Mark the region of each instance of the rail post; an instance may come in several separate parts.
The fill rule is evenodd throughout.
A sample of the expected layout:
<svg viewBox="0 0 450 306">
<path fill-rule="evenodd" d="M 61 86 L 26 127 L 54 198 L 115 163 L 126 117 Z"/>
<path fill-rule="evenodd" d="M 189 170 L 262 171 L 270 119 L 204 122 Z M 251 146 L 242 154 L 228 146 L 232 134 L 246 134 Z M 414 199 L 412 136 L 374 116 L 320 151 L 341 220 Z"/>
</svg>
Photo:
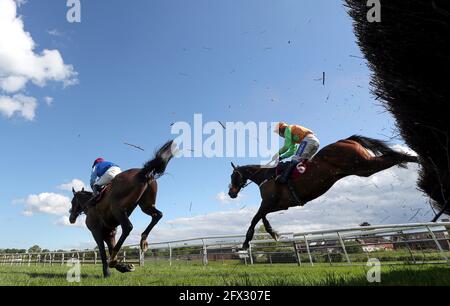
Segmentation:
<svg viewBox="0 0 450 306">
<path fill-rule="evenodd" d="M 31 262 L 32 254 L 29 254 L 28 257 L 28 266 L 31 266 Z"/>
<path fill-rule="evenodd" d="M 250 264 L 253 265 L 254 265 L 253 257 L 252 248 L 252 244 L 250 241 L 249 246 L 248 252 L 249 254 Z"/>
<path fill-rule="evenodd" d="M 144 266 L 145 262 L 144 261 L 145 252 L 142 251 L 141 247 L 139 247 L 139 266 L 142 266 L 140 267 Z"/>
<path fill-rule="evenodd" d="M 203 248 L 203 264 L 204 266 L 208 265 L 208 260 L 207 247 L 205 242 L 203 238 L 202 240 Z"/>
<path fill-rule="evenodd" d="M 169 251 L 169 266 L 172 266 L 172 248 L 170 243 L 168 243 Z"/>
<path fill-rule="evenodd" d="M 346 248 L 343 240 L 339 232 L 336 232 L 342 248 L 345 255 L 346 259 L 349 265 L 350 263 L 351 265 L 351 261 L 346 250 Z"/>
<path fill-rule="evenodd" d="M 408 250 L 412 259 L 414 264 L 417 264 L 415 257 L 412 251 L 408 242 L 408 239 L 403 230 L 400 230 L 399 232 L 404 239 L 405 239 L 405 243 Z"/>
<path fill-rule="evenodd" d="M 64 253 L 61 253 L 61 266 L 65 265 L 64 264 Z"/>
<path fill-rule="evenodd" d="M 98 252 L 94 251 L 94 265 L 98 264 L 97 263 L 97 253 Z"/>
<path fill-rule="evenodd" d="M 449 260 L 441 246 L 434 233 L 430 228 L 431 227 L 427 226 L 426 227 L 435 243 L 445 261 L 449 262 Z"/>
<path fill-rule="evenodd" d="M 302 264 L 300 255 L 297 243 L 295 240 L 293 243 L 295 256 L 296 256 L 298 266 L 301 266 Z"/>
<path fill-rule="evenodd" d="M 312 257 L 309 246 L 309 243 L 307 238 L 305 234 L 304 237 L 303 235 L 306 247 L 310 262 L 311 266 L 315 266 L 314 265 Z"/>
</svg>

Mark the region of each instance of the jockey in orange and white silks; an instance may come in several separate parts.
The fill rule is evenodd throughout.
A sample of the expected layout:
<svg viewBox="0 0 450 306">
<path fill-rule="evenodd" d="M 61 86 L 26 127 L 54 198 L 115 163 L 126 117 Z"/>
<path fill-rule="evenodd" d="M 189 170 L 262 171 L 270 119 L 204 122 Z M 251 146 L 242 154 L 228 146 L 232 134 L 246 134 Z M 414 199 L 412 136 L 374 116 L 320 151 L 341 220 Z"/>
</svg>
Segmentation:
<svg viewBox="0 0 450 306">
<path fill-rule="evenodd" d="M 305 171 L 304 164 L 313 157 L 320 147 L 320 143 L 313 131 L 305 127 L 298 125 L 289 125 L 285 123 L 279 123 L 276 127 L 275 132 L 285 139 L 284 145 L 274 157 L 273 161 L 279 160 L 280 161 L 292 157 L 292 161 L 291 162 L 282 174 L 277 177 L 277 182 L 284 184 L 288 182 L 287 181 L 294 168 L 300 164 L 302 171 Z"/>
<path fill-rule="evenodd" d="M 107 162 L 102 158 L 98 158 L 93 163 L 91 176 L 90 183 L 92 189 L 94 193 L 94 197 L 98 195 L 102 188 L 111 182 L 116 176 L 122 172 L 119 166 L 111 162 Z"/>
</svg>

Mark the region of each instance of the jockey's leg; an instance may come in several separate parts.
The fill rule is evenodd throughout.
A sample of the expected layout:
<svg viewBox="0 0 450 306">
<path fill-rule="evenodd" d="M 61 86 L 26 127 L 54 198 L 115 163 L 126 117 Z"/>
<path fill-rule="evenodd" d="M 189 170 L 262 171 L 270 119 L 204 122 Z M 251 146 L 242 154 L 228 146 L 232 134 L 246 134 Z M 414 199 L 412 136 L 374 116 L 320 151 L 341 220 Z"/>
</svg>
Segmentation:
<svg viewBox="0 0 450 306">
<path fill-rule="evenodd" d="M 93 187 L 93 198 L 96 198 L 100 193 L 102 189 L 102 186 L 95 184 Z"/>
<path fill-rule="evenodd" d="M 284 170 L 281 175 L 277 177 L 276 182 L 281 184 L 285 184 L 287 183 L 292 172 L 301 160 L 301 157 L 306 149 L 308 145 L 308 144 L 307 140 L 304 140 L 299 146 L 297 152 L 290 163 L 289 164 Z"/>
<path fill-rule="evenodd" d="M 300 147 L 297 153 L 293 158 L 294 161 L 295 159 L 298 163 L 298 169 L 300 173 L 304 173 L 306 170 L 306 166 L 308 161 L 312 159 L 313 157 L 317 152 L 320 146 L 320 142 L 319 141 L 315 135 L 308 135 L 305 139 L 306 144 L 304 150 Z"/>
<path fill-rule="evenodd" d="M 320 146 L 320 142 L 315 135 L 308 135 L 299 146 L 298 150 L 293 158 L 291 162 L 281 175 L 277 178 L 277 182 L 282 184 L 286 184 L 292 172 L 297 166 L 297 165 L 301 164 L 301 168 L 298 170 L 303 174 L 306 170 L 306 162 L 312 158 L 318 150 Z"/>
<path fill-rule="evenodd" d="M 117 175 L 121 173 L 121 169 L 117 167 L 112 167 L 106 171 L 103 176 L 100 177 L 95 183 L 93 187 L 94 197 L 94 198 L 98 196 L 102 189 L 102 187 L 108 185 Z"/>
<path fill-rule="evenodd" d="M 286 184 L 293 170 L 294 170 L 298 163 L 298 161 L 294 160 L 292 160 L 280 175 L 277 177 L 276 182 L 282 184 Z"/>
</svg>

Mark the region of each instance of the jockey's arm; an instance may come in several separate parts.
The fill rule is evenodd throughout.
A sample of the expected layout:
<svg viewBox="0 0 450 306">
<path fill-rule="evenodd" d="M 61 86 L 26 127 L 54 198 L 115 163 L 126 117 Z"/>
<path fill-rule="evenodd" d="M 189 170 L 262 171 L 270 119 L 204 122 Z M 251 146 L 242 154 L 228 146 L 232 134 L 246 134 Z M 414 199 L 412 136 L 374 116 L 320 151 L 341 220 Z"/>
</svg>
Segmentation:
<svg viewBox="0 0 450 306">
<path fill-rule="evenodd" d="M 94 185 L 98 175 L 97 174 L 97 167 L 95 167 L 92 172 L 90 180 L 90 185 L 92 189 Z"/>
<path fill-rule="evenodd" d="M 280 160 L 282 160 L 288 158 L 294 155 L 295 153 L 296 146 L 293 140 L 291 127 L 287 127 L 284 135 L 285 141 L 284 146 L 279 150 Z"/>
<path fill-rule="evenodd" d="M 280 156 L 280 160 L 283 160 L 291 157 L 296 154 L 295 153 L 297 148 L 297 147 L 295 143 L 292 143 L 292 144 L 289 148 L 287 152 L 286 152 L 282 155 Z"/>
</svg>

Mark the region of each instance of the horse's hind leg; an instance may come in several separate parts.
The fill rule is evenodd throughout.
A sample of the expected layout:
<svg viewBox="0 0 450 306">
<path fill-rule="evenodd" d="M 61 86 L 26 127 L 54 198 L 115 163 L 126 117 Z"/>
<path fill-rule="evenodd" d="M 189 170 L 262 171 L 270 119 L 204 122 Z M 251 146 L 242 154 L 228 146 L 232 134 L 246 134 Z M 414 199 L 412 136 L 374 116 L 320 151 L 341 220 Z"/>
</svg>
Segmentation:
<svg viewBox="0 0 450 306">
<path fill-rule="evenodd" d="M 411 156 L 404 154 L 400 153 L 396 154 L 389 154 L 378 157 L 371 157 L 365 158 L 359 163 L 358 163 L 354 174 L 364 177 L 369 177 L 377 173 L 388 169 L 396 165 L 400 165 L 407 162 L 418 162 L 417 157 Z"/>
<path fill-rule="evenodd" d="M 145 252 L 148 248 L 148 244 L 147 240 L 148 236 L 152 230 L 158 223 L 162 219 L 163 215 L 161 211 L 157 210 L 155 206 L 156 200 L 157 189 L 157 185 L 156 181 L 151 181 L 147 189 L 139 201 L 139 205 L 144 213 L 152 217 L 152 221 L 142 234 L 140 244 L 141 250 Z"/>
<path fill-rule="evenodd" d="M 123 244 L 133 229 L 133 226 L 126 212 L 120 211 L 122 212 L 118 212 L 115 216 L 116 218 L 119 222 L 121 226 L 122 232 L 120 237 L 117 243 L 114 247 L 112 253 L 111 255 L 110 253 L 110 258 L 111 258 L 109 266 L 113 269 L 117 264 L 117 256 Z"/>
<path fill-rule="evenodd" d="M 141 239 L 140 245 L 142 252 L 146 252 L 148 248 L 148 244 L 147 240 L 148 236 L 152 230 L 158 223 L 162 218 L 163 217 L 163 213 L 155 208 L 156 207 L 153 207 L 149 208 L 142 208 L 142 211 L 146 214 L 152 217 L 152 221 L 142 234 Z"/>
</svg>

